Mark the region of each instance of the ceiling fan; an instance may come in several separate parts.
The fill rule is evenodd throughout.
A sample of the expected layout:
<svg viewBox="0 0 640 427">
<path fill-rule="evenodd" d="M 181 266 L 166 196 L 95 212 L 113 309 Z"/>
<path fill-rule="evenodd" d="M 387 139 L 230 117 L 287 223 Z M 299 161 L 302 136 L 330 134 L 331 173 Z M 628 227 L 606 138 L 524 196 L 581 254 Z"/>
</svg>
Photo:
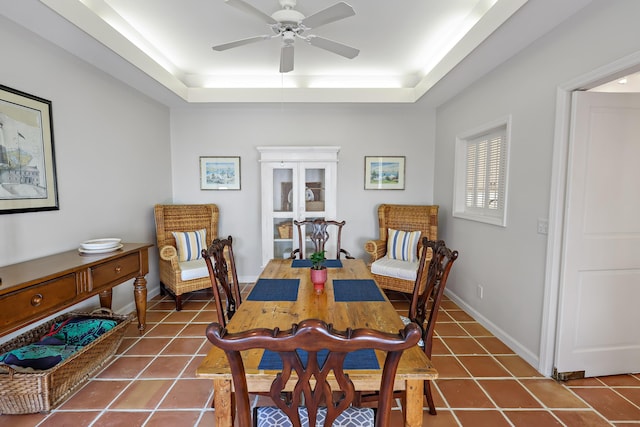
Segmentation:
<svg viewBox="0 0 640 427">
<path fill-rule="evenodd" d="M 282 8 L 271 15 L 265 13 L 243 0 L 224 0 L 227 4 L 252 15 L 268 24 L 274 33 L 252 37 L 214 46 L 214 50 L 221 51 L 272 38 L 281 38 L 282 42 L 280 62 L 280 73 L 286 73 L 292 71 L 294 67 L 294 42 L 296 38 L 303 40 L 311 45 L 337 54 L 350 59 L 355 58 L 359 53 L 358 49 L 321 37 L 304 33 L 311 29 L 355 15 L 353 8 L 345 2 L 340 2 L 306 17 L 300 12 L 294 9 L 297 0 L 278 0 Z"/>
</svg>

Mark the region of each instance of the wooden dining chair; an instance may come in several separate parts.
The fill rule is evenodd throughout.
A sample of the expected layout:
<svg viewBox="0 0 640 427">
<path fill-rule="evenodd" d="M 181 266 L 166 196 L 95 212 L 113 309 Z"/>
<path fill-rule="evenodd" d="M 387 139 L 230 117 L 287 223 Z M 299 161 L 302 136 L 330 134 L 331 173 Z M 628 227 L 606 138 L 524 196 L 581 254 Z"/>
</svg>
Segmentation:
<svg viewBox="0 0 640 427">
<path fill-rule="evenodd" d="M 422 248 L 417 275 L 414 285 L 408 316 L 400 316 L 405 325 L 414 323 L 420 327 L 422 334 L 418 344 L 430 360 L 432 355 L 433 336 L 439 309 L 449 274 L 454 262 L 458 257 L 458 251 L 453 251 L 448 248 L 443 240 L 432 241 L 424 236 L 421 242 Z M 429 412 L 432 416 L 437 414 L 433 400 L 431 388 L 431 382 L 427 380 L 424 384 L 424 392 L 429 408 Z M 362 393 L 359 397 L 361 402 L 380 400 L 378 393 L 373 393 Z M 393 397 L 401 397 L 402 392 L 396 391 Z"/>
<path fill-rule="evenodd" d="M 236 268 L 232 245 L 233 241 L 232 236 L 229 236 L 225 239 L 215 239 L 208 249 L 202 251 L 202 256 L 204 259 L 208 270 L 215 301 L 218 319 L 218 322 L 225 327 L 228 320 L 232 318 L 237 308 L 242 302 Z M 226 313 L 222 306 L 220 288 L 223 290 L 226 300 Z"/>
<path fill-rule="evenodd" d="M 375 417 L 375 427 L 389 426 L 394 380 L 400 358 L 404 350 L 416 344 L 420 338 L 420 329 L 412 322 L 397 334 L 386 333 L 366 328 L 337 331 L 319 319 L 307 319 L 293 325 L 290 330 L 260 328 L 231 334 L 218 323 L 212 323 L 207 327 L 206 335 L 210 342 L 224 351 L 230 364 L 237 408 L 237 426 L 249 427 L 251 423 L 251 412 L 244 364 L 240 352 L 252 349 L 266 349 L 276 353 L 280 358 L 282 366 L 271 385 L 270 396 L 277 407 L 259 407 L 253 412 L 257 425 L 283 425 L 279 424 L 269 424 L 269 420 L 289 420 L 294 427 L 301 427 L 301 419 L 308 419 L 308 425 L 314 426 L 324 418 L 324 426 L 339 425 L 341 419 L 358 419 L 358 425 L 372 425 Z M 352 405 L 356 394 L 354 385 L 343 369 L 343 362 L 348 354 L 360 349 L 376 349 L 386 352 L 379 390 L 381 398 L 376 414 L 371 408 L 358 408 Z M 290 379 L 295 382 L 292 392 L 284 399 L 283 392 Z M 306 352 L 306 364 L 302 358 L 298 348 Z M 323 350 L 327 353 L 323 363 Z"/>
<path fill-rule="evenodd" d="M 294 224 L 297 228 L 299 243 L 298 248 L 291 253 L 291 258 L 295 259 L 297 255 L 301 260 L 304 256 L 304 249 L 306 243 L 306 239 L 309 238 L 313 244 L 314 252 L 320 252 L 325 250 L 325 246 L 330 239 L 330 235 L 327 229 L 331 226 L 336 227 L 336 252 L 335 259 L 340 259 L 343 254 L 348 259 L 354 259 L 349 252 L 341 247 L 341 235 L 343 226 L 346 224 L 346 221 L 341 221 L 318 219 L 311 219 L 302 221 L 294 220 Z M 331 259 L 331 256 L 326 257 Z"/>
</svg>

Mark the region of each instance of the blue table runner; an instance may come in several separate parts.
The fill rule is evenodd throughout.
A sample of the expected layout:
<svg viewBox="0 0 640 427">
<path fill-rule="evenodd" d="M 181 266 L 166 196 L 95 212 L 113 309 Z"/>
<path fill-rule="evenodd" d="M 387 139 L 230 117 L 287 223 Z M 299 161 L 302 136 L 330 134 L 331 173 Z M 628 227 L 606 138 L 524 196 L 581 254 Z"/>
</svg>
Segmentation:
<svg viewBox="0 0 640 427">
<path fill-rule="evenodd" d="M 370 279 L 337 279 L 333 281 L 334 294 L 336 302 L 371 301 L 384 301 L 385 299 L 375 282 Z"/>
<path fill-rule="evenodd" d="M 344 361 L 343 369 L 362 369 L 371 370 L 380 368 L 374 349 L 361 349 L 347 354 Z M 269 350 L 265 350 L 261 359 L 258 369 L 265 370 L 282 370 L 282 361 L 278 353 Z M 328 350 L 322 350 L 318 352 L 318 361 L 321 367 L 327 358 Z M 304 366 L 306 367 L 308 358 L 308 352 L 304 350 L 298 349 L 297 351 Z"/>
<path fill-rule="evenodd" d="M 299 279 L 266 279 L 262 278 L 257 281 L 247 299 L 253 301 L 297 301 L 299 283 Z"/>
<path fill-rule="evenodd" d="M 311 260 L 307 259 L 294 259 L 292 262 L 292 268 L 298 268 L 311 267 L 312 265 Z M 324 261 L 324 266 L 328 268 L 342 268 L 342 264 L 340 259 L 328 259 Z"/>
</svg>

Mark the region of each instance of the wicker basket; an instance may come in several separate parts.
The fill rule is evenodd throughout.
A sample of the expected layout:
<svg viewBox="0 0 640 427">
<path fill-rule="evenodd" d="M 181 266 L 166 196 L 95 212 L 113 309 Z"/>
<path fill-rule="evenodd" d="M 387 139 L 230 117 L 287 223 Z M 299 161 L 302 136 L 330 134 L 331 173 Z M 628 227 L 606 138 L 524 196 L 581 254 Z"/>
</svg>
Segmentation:
<svg viewBox="0 0 640 427">
<path fill-rule="evenodd" d="M 290 222 L 286 222 L 278 225 L 278 229 L 279 237 L 282 239 L 287 239 L 292 238 L 293 232 L 293 224 Z"/>
<path fill-rule="evenodd" d="M 116 315 L 108 309 L 99 309 L 90 313 L 69 312 L 39 326 L 9 341 L 0 347 L 0 354 L 35 342 L 48 332 L 53 324 L 76 315 L 90 316 L 96 318 L 105 318 L 117 320 L 116 326 L 64 361 L 49 369 L 30 373 L 19 372 L 6 365 L 0 365 L 0 414 L 24 414 L 50 411 L 54 407 L 60 403 L 96 372 L 115 353 L 121 342 L 127 327 L 133 319 L 133 315 Z"/>
</svg>

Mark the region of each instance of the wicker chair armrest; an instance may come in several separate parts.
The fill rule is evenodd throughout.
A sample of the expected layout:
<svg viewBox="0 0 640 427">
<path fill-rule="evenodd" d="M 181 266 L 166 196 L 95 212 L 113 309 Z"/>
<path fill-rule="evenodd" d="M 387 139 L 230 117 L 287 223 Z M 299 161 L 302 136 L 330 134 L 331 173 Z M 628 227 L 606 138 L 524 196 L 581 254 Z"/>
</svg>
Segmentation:
<svg viewBox="0 0 640 427">
<path fill-rule="evenodd" d="M 178 262 L 178 258 L 177 249 L 171 245 L 167 245 L 160 248 L 159 254 L 161 259 L 170 262 L 173 270 L 176 271 L 180 270 Z"/>
<path fill-rule="evenodd" d="M 386 255 L 387 246 L 387 242 L 384 240 L 370 240 L 365 243 L 365 251 L 371 256 L 370 262 L 373 262 L 378 259 Z"/>
</svg>

